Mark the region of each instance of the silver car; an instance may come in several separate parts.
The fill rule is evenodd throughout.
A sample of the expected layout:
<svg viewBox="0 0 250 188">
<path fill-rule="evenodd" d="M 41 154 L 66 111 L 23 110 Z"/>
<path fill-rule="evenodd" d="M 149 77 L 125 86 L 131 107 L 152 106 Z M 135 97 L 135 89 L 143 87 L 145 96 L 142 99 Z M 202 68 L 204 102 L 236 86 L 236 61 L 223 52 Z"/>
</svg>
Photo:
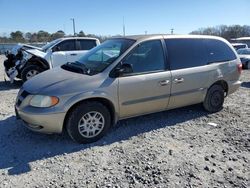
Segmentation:
<svg viewBox="0 0 250 188">
<path fill-rule="evenodd" d="M 18 93 L 15 107 L 17 116 L 21 118 L 31 130 L 46 133 L 61 133 L 65 128 L 72 139 L 80 143 L 88 143 L 96 141 L 106 134 L 110 127 L 115 124 L 118 120 L 199 103 L 203 103 L 204 108 L 210 112 L 220 111 L 223 107 L 224 98 L 238 89 L 241 83 L 239 79 L 242 68 L 238 55 L 229 43 L 222 38 L 206 36 L 145 35 L 147 36 L 135 36 L 112 38 L 91 50 L 76 62 L 66 64 L 38 75 L 25 83 Z"/>
</svg>

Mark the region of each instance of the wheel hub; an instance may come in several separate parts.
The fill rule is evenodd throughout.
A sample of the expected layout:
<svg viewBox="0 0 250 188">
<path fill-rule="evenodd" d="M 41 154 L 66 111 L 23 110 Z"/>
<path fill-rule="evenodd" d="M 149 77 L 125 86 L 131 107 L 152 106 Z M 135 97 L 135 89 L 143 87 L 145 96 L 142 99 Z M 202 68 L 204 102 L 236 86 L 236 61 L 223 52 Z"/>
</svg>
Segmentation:
<svg viewBox="0 0 250 188">
<path fill-rule="evenodd" d="M 83 137 L 90 138 L 97 136 L 103 129 L 105 124 L 104 117 L 102 114 L 96 111 L 92 111 L 85 114 L 83 116 L 80 120 L 78 124 L 78 128 L 79 132 Z"/>
</svg>

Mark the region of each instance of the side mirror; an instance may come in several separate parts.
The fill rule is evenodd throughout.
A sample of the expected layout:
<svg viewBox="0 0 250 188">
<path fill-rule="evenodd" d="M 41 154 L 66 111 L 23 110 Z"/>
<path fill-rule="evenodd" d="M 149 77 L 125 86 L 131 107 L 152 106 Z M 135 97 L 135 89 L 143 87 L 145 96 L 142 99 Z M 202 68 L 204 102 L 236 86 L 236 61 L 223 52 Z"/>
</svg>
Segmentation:
<svg viewBox="0 0 250 188">
<path fill-rule="evenodd" d="M 122 64 L 121 66 L 117 67 L 114 71 L 112 75 L 114 76 L 112 77 L 117 77 L 132 73 L 133 73 L 133 69 L 131 65 L 132 64 Z"/>
<path fill-rule="evenodd" d="M 52 48 L 52 52 L 60 51 L 60 47 L 59 46 L 55 46 Z"/>
</svg>

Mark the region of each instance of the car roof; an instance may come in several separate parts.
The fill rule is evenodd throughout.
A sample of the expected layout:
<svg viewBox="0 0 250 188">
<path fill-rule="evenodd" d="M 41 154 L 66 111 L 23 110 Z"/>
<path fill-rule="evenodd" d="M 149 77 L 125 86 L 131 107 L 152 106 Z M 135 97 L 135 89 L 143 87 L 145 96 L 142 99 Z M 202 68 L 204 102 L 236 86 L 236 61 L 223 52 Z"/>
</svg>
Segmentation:
<svg viewBox="0 0 250 188">
<path fill-rule="evenodd" d="M 91 40 L 99 40 L 97 38 L 91 37 L 64 37 L 60 39 L 65 40 L 74 39 L 78 39 Z"/>
<path fill-rule="evenodd" d="M 224 40 L 221 37 L 205 35 L 175 35 L 159 34 L 153 34 L 151 35 L 138 35 L 122 36 L 117 36 L 110 38 L 113 39 L 118 39 L 116 38 L 125 39 L 129 39 L 136 40 L 136 41 L 156 38 L 162 38 L 166 39 L 177 38 L 175 39 L 180 38 L 188 38 L 192 39 L 192 38 L 211 39 Z"/>
</svg>

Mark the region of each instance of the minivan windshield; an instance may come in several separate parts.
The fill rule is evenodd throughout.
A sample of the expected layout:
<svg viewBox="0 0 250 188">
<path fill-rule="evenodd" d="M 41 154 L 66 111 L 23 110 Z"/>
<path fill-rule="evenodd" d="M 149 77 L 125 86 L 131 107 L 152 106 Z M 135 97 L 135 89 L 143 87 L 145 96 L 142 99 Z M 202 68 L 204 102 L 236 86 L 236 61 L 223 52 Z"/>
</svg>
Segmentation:
<svg viewBox="0 0 250 188">
<path fill-rule="evenodd" d="M 42 51 L 46 52 L 49 48 L 53 46 L 59 42 L 63 40 L 61 39 L 57 39 L 55 40 L 54 40 L 50 42 L 42 47 Z"/>
<path fill-rule="evenodd" d="M 61 67 L 67 70 L 72 71 L 81 69 L 81 71 L 76 71 L 86 74 L 93 75 L 101 72 L 111 64 L 118 58 L 130 47 L 134 44 L 135 40 L 127 39 L 122 38 L 124 39 L 110 39 L 106 41 L 100 45 L 94 48 L 88 52 L 77 61 L 73 63 L 67 63 Z"/>
</svg>

